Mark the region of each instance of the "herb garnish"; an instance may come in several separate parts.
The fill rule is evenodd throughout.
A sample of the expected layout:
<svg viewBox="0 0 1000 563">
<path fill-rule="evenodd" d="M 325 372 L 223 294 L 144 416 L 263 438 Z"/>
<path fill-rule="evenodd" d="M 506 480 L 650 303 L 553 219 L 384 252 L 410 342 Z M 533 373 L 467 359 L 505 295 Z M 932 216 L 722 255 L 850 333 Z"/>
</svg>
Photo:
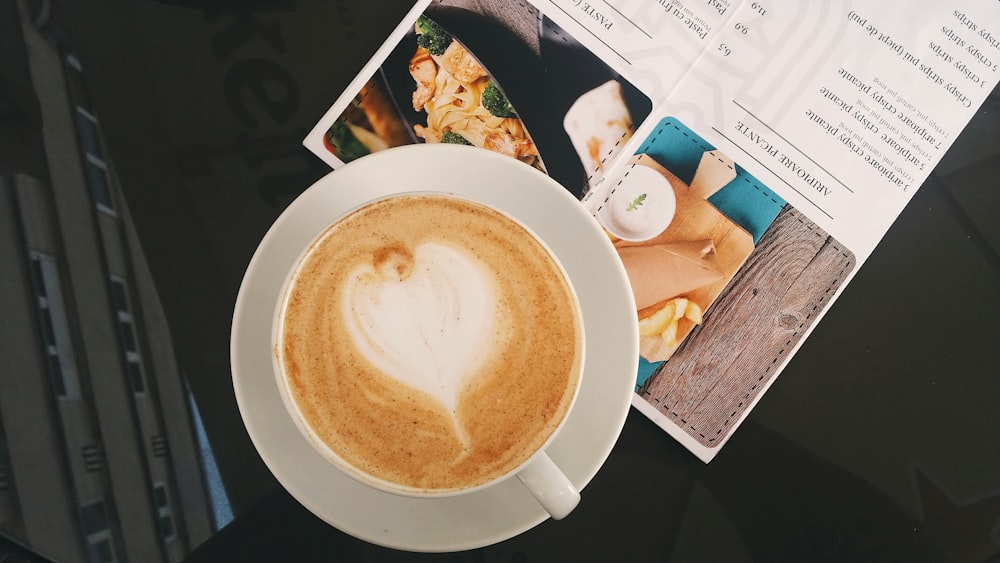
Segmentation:
<svg viewBox="0 0 1000 563">
<path fill-rule="evenodd" d="M 626 211 L 633 211 L 642 205 L 647 196 L 644 192 L 637 197 L 627 206 Z"/>
</svg>

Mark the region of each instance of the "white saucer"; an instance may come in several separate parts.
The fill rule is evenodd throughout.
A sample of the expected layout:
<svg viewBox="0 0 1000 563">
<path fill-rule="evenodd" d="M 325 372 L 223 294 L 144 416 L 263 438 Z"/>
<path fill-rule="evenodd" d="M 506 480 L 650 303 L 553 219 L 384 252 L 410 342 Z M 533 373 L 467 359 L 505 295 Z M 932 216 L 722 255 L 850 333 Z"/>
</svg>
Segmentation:
<svg viewBox="0 0 1000 563">
<path fill-rule="evenodd" d="M 303 438 L 284 407 L 272 369 L 270 328 L 284 278 L 305 245 L 343 213 L 370 200 L 402 191 L 443 191 L 482 201 L 518 218 L 541 237 L 558 257 L 574 284 L 583 312 L 587 345 L 582 388 L 569 419 L 547 452 L 582 492 L 606 459 L 624 426 L 636 378 L 638 358 L 638 334 L 634 304 L 625 271 L 611 243 L 590 214 L 570 193 L 545 175 L 511 158 L 475 148 L 452 145 L 415 145 L 385 151 L 361 158 L 327 175 L 297 198 L 281 215 L 262 240 L 249 265 L 237 299 L 231 335 L 231 362 L 236 398 L 249 435 L 266 465 L 292 496 L 327 523 L 358 538 L 387 547 L 424 552 L 458 551 L 486 546 L 513 537 L 544 521 L 549 516 L 515 478 L 469 495 L 433 500 L 404 497 L 376 491 L 337 471 Z"/>
</svg>

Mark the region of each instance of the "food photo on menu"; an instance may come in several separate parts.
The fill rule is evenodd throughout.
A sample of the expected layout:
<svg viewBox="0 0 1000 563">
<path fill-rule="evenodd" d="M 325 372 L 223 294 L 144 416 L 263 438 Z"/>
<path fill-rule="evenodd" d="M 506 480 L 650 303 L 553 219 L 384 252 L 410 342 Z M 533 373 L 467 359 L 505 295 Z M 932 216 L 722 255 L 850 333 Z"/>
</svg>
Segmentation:
<svg viewBox="0 0 1000 563">
<path fill-rule="evenodd" d="M 584 202 L 612 240 L 625 267 L 635 297 L 640 335 L 640 363 L 636 386 L 637 400 L 684 429 L 693 440 L 710 449 L 725 437 L 735 418 L 747 410 L 780 364 L 819 316 L 815 315 L 843 283 L 856 261 L 852 253 L 756 178 L 674 117 L 663 117 L 640 145 L 619 180 L 589 194 Z"/>
<path fill-rule="evenodd" d="M 479 1 L 436 3 L 418 17 L 371 76 L 367 76 L 345 108 L 327 115 L 321 122 L 322 157 L 335 166 L 387 148 L 420 143 L 447 143 L 471 145 L 515 158 L 549 175 L 579 197 L 599 181 L 604 169 L 635 131 L 635 125 L 651 113 L 652 101 L 550 20 L 542 18 L 524 4 L 511 5 L 500 14 L 487 13 Z"/>
</svg>

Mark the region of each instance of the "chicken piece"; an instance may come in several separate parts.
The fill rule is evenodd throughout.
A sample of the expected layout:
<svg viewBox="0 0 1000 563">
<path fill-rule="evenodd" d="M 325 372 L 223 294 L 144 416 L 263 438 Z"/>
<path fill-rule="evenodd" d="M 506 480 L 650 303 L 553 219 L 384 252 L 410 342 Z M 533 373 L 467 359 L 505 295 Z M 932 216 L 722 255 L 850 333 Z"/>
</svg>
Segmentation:
<svg viewBox="0 0 1000 563">
<path fill-rule="evenodd" d="M 433 98 L 435 89 L 435 80 L 437 73 L 437 66 L 427 49 L 422 47 L 418 47 L 409 64 L 409 72 L 417 84 L 412 96 L 412 105 L 415 111 L 420 111 L 424 109 L 425 104 Z"/>
<path fill-rule="evenodd" d="M 493 131 L 486 135 L 483 148 L 519 159 L 526 157 L 532 157 L 538 155 L 537 151 L 531 139 L 526 138 L 518 139 L 515 138 L 505 131 Z"/>
<path fill-rule="evenodd" d="M 429 143 L 436 143 L 441 142 L 441 134 L 432 129 L 419 124 L 414 124 L 414 130 L 415 134 Z"/>
<path fill-rule="evenodd" d="M 453 41 L 440 57 L 440 63 L 442 68 L 457 79 L 464 82 L 471 83 L 478 79 L 487 77 L 487 73 L 477 60 L 456 41 Z"/>
</svg>

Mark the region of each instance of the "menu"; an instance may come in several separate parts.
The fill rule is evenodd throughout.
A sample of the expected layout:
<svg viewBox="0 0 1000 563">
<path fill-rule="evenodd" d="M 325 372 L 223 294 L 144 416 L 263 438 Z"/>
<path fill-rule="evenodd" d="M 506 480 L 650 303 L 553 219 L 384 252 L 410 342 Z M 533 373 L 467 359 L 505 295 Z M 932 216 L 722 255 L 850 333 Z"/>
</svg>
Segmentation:
<svg viewBox="0 0 1000 563">
<path fill-rule="evenodd" d="M 797 2 L 790 0 L 426 0 L 418 2 L 304 140 L 304 145 L 333 168 L 381 149 L 411 143 L 463 143 L 506 154 L 548 174 L 581 200 L 613 242 L 624 265 L 635 297 L 641 342 L 633 405 L 706 463 L 712 459 L 740 425 L 853 276 L 1000 79 L 1000 5 L 994 0 L 974 0 L 957 6 L 932 0 Z"/>
</svg>

